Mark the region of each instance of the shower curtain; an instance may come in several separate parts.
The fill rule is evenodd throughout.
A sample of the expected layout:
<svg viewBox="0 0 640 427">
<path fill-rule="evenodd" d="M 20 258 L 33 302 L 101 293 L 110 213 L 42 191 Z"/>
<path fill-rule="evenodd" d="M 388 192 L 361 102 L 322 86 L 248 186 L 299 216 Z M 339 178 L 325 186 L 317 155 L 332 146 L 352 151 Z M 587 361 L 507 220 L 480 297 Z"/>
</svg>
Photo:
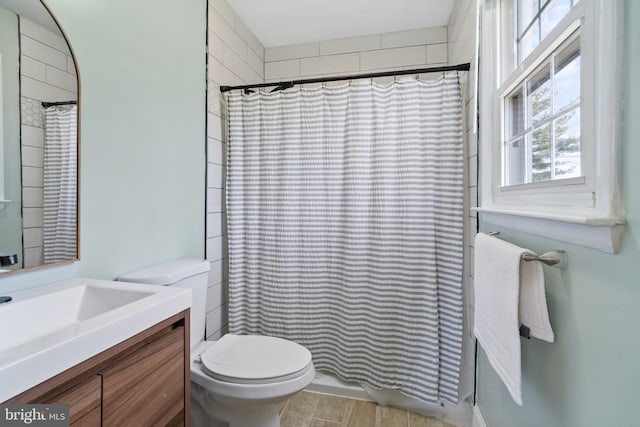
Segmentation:
<svg viewBox="0 0 640 427">
<path fill-rule="evenodd" d="M 45 121 L 43 211 L 43 249 L 44 263 L 50 263 L 68 260 L 77 258 L 76 236 L 77 230 L 77 106 L 53 106 L 45 109 Z"/>
<path fill-rule="evenodd" d="M 347 84 L 339 87 L 295 88 L 279 92 L 245 94 L 235 90 L 228 95 L 229 134 L 227 188 L 229 256 L 229 325 L 231 333 L 271 335 L 289 339 L 306 346 L 312 353 L 316 369 L 327 370 L 346 381 L 356 381 L 380 389 L 393 389 L 426 402 L 457 402 L 462 345 L 463 162 L 462 103 L 458 76 L 454 74 L 432 81 L 407 80 L 381 86 L 371 82 Z"/>
</svg>

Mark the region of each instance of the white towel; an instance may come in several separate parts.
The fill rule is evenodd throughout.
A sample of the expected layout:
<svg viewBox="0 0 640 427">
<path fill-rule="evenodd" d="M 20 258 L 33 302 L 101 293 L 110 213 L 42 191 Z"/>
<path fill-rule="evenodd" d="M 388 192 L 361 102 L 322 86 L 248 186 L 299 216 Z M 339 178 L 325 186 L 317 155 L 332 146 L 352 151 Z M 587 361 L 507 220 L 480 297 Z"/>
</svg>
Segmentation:
<svg viewBox="0 0 640 427">
<path fill-rule="evenodd" d="M 474 310 L 474 334 L 485 351 L 491 364 L 506 386 L 515 402 L 522 406 L 521 389 L 521 354 L 519 328 L 521 322 L 530 328 L 532 336 L 553 342 L 553 332 L 549 322 L 544 289 L 544 279 L 542 267 L 539 262 L 527 262 L 520 260 L 523 254 L 533 252 L 479 232 L 475 237 L 474 284 L 475 303 Z"/>
</svg>

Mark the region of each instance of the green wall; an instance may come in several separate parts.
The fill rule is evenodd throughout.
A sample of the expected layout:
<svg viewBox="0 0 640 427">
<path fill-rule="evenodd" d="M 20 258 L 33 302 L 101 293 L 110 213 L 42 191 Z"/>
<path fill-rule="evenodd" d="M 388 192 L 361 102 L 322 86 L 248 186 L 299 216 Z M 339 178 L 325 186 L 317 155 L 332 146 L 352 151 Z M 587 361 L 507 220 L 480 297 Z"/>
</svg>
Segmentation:
<svg viewBox="0 0 640 427">
<path fill-rule="evenodd" d="M 205 80 L 206 0 L 172 0 L 46 0 L 68 37 L 78 61 L 81 91 L 80 206 L 80 262 L 73 265 L 14 275 L 0 279 L 0 293 L 74 276 L 111 279 L 122 273 L 150 264 L 181 257 L 204 257 L 205 187 Z"/>
<path fill-rule="evenodd" d="M 640 252 L 639 244 L 640 230 L 640 168 L 636 165 L 640 158 L 640 84 L 637 80 L 640 72 L 640 1 L 626 0 L 625 5 L 625 75 L 623 81 L 622 188 L 628 223 L 621 252 L 613 255 L 491 226 L 501 231 L 502 238 L 541 253 L 551 249 L 565 249 L 569 257 L 569 268 L 562 272 L 545 266 L 546 284 L 551 321 L 556 334 L 556 342 L 552 344 L 533 339 L 521 341 L 523 367 L 522 388 L 524 405 L 518 408 L 480 350 L 478 374 L 478 404 L 489 427 L 610 427 L 639 426 L 638 407 L 640 392 Z"/>
<path fill-rule="evenodd" d="M 5 199 L 13 201 L 0 210 L 0 253 L 11 253 L 18 254 L 20 266 L 22 262 L 22 240 L 21 197 L 20 126 L 18 60 L 19 54 L 18 17 L 13 13 L 0 6 L 0 53 L 2 57 L 2 69 L 0 73 L 2 80 L 2 114 L 4 143 L 0 141 L 0 147 L 4 152 L 4 162 L 0 166 L 0 173 L 4 174 Z"/>
</svg>

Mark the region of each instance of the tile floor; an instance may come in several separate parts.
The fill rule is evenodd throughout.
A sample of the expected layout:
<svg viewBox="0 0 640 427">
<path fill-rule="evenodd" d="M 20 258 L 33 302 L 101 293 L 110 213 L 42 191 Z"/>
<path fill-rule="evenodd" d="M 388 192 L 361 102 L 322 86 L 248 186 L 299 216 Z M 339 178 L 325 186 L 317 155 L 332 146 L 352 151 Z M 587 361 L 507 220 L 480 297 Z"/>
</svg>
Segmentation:
<svg viewBox="0 0 640 427">
<path fill-rule="evenodd" d="M 457 427 L 448 423 L 404 410 L 376 405 L 375 403 L 303 391 L 293 396 L 280 406 L 281 422 L 281 427 Z"/>
</svg>

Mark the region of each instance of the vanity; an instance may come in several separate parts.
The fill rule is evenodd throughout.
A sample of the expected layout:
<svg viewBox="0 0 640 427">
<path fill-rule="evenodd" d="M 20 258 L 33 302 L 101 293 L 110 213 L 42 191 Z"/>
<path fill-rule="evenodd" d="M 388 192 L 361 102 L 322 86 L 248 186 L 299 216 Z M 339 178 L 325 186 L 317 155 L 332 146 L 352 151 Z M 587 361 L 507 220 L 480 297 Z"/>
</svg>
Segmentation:
<svg viewBox="0 0 640 427">
<path fill-rule="evenodd" d="M 0 403 L 62 403 L 70 405 L 70 426 L 95 426 L 152 425 L 189 426 L 190 403 L 189 324 L 191 290 L 79 278 L 75 278 L 15 294 L 11 302 L 0 305 L 0 319 L 22 327 L 8 333 L 6 340 L 0 343 Z"/>
</svg>

